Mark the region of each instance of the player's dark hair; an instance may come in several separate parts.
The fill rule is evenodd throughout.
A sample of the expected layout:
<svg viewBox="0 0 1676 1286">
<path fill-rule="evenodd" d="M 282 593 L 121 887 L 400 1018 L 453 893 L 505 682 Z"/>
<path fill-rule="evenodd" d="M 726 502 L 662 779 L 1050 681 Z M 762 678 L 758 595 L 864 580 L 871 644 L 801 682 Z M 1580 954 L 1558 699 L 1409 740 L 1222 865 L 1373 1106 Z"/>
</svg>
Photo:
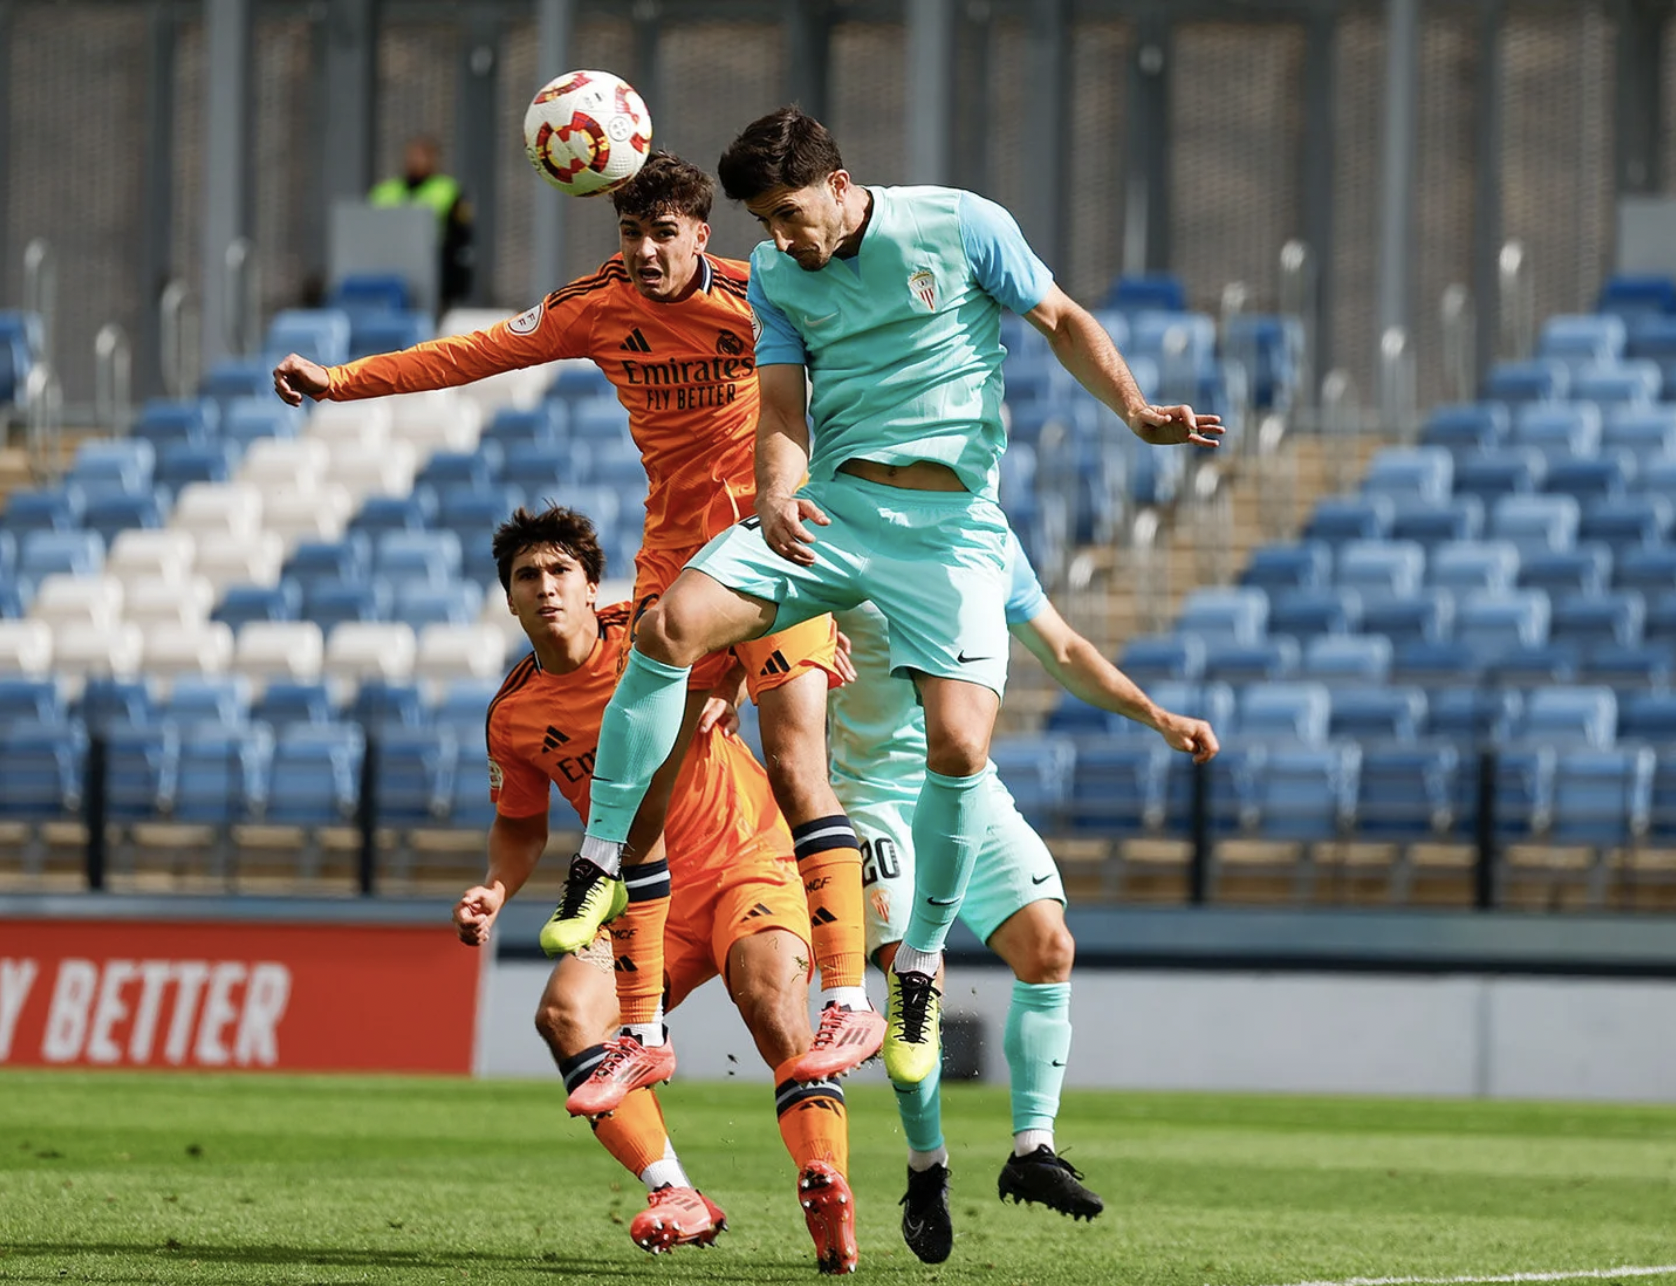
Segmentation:
<svg viewBox="0 0 1676 1286">
<path fill-rule="evenodd" d="M 825 126 L 793 104 L 753 121 L 730 143 L 718 162 L 718 175 L 728 198 L 745 203 L 775 188 L 801 189 L 817 183 L 844 166 L 837 144 Z"/>
<path fill-rule="evenodd" d="M 701 222 L 708 222 L 713 204 L 714 184 L 710 176 L 697 167 L 669 152 L 653 151 L 635 177 L 610 195 L 617 214 L 649 221 L 665 213 L 689 216 Z"/>
<path fill-rule="evenodd" d="M 603 577 L 605 561 L 594 526 L 588 518 L 573 510 L 554 504 L 536 514 L 521 506 L 495 530 L 491 546 L 503 590 L 510 592 L 512 564 L 519 555 L 534 547 L 555 546 L 572 555 L 581 565 L 590 584 L 598 584 Z"/>
</svg>

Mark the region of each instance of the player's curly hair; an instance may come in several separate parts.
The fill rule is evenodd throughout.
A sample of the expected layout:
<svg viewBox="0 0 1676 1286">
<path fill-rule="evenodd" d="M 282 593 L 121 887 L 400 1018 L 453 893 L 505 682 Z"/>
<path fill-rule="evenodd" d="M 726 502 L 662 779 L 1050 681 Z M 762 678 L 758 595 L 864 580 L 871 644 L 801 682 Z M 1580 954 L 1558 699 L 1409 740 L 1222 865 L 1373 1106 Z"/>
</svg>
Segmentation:
<svg viewBox="0 0 1676 1286">
<path fill-rule="evenodd" d="M 718 162 L 718 175 L 726 195 L 734 201 L 747 202 L 775 188 L 802 189 L 845 167 L 836 143 L 826 127 L 794 105 L 781 108 L 752 122 L 730 143 Z"/>
<path fill-rule="evenodd" d="M 688 216 L 705 223 L 710 217 L 714 195 L 714 183 L 708 174 L 674 154 L 659 150 L 651 154 L 632 180 L 612 192 L 611 199 L 619 217 L 625 215 L 649 221 L 659 215 L 669 213 Z"/>
<path fill-rule="evenodd" d="M 605 558 L 592 523 L 587 517 L 571 509 L 553 504 L 537 513 L 520 506 L 494 532 L 492 548 L 503 590 L 510 592 L 512 564 L 519 555 L 532 548 L 543 546 L 556 546 L 574 556 L 581 565 L 590 584 L 599 584 L 605 569 Z"/>
</svg>

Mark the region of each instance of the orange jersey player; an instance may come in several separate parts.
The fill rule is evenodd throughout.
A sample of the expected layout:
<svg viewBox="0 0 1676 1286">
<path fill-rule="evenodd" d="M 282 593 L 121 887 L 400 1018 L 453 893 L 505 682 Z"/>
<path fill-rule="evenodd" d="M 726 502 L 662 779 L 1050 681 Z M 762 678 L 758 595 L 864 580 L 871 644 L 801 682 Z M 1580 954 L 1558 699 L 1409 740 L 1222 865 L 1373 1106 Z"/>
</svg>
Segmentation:
<svg viewBox="0 0 1676 1286">
<path fill-rule="evenodd" d="M 661 881 L 673 893 L 660 975 L 672 1009 L 699 985 L 720 974 L 774 1076 L 776 1108 L 784 1141 L 798 1170 L 798 1193 L 823 1271 L 852 1271 L 856 1261 L 852 1201 L 846 1180 L 847 1128 L 842 1089 L 834 1079 L 798 1079 L 791 1070 L 813 1042 L 808 1022 L 809 922 L 788 829 L 774 803 L 764 770 L 721 720 L 704 723 L 678 772 L 665 830 L 667 860 L 634 867 L 628 897 Z M 545 847 L 552 785 L 584 816 L 601 718 L 616 683 L 619 655 L 627 646 L 630 606 L 594 607 L 603 561 L 591 524 L 570 510 L 553 508 L 536 515 L 520 509 L 497 531 L 493 547 L 508 600 L 534 650 L 513 668 L 488 709 L 490 793 L 496 805 L 485 880 L 465 893 L 453 911 L 457 930 L 467 944 L 483 945 L 502 906 L 525 882 Z M 720 1210 L 691 1186 L 670 1143 L 650 1083 L 667 1079 L 675 1067 L 669 1044 L 647 1047 L 631 1035 L 617 1036 L 612 947 L 619 967 L 648 968 L 640 941 L 606 944 L 602 941 L 558 960 L 540 1004 L 536 1021 L 571 1091 L 567 1107 L 591 1118 L 601 1143 L 648 1185 L 649 1205 L 631 1223 L 631 1236 L 648 1251 L 712 1241 L 726 1223 Z M 621 1089 L 607 1117 L 586 1099 L 609 1085 Z"/>
<path fill-rule="evenodd" d="M 589 276 L 570 283 L 521 315 L 477 333 L 434 341 L 327 369 L 292 354 L 275 368 L 276 390 L 290 403 L 307 396 L 352 399 L 446 387 L 561 358 L 589 357 L 609 377 L 625 407 L 650 480 L 644 543 L 636 561 L 635 619 L 658 600 L 688 560 L 709 540 L 751 512 L 754 504 L 754 437 L 759 403 L 744 264 L 707 254 L 713 183 L 702 171 L 666 153 L 657 153 L 631 183 L 614 193 L 621 251 Z M 760 714 L 773 794 L 790 823 L 806 891 L 826 1009 L 815 1053 L 802 1072 L 840 1074 L 877 1051 L 884 1029 L 861 984 L 864 965 L 860 860 L 853 831 L 828 783 L 824 730 L 825 692 L 843 671 L 831 618 L 824 617 L 734 648 Z M 679 762 L 708 693 L 731 677 L 735 660 L 724 652 L 694 666 L 683 705 L 668 716 L 682 722 L 676 751 L 655 777 L 637 816 L 620 866 L 658 860 L 660 832 Z M 618 868 L 605 880 L 586 878 L 595 865 L 583 862 L 541 939 L 551 955 L 581 949 L 624 897 Z M 656 969 L 648 975 L 618 973 L 624 1023 L 650 1045 L 662 1039 Z M 640 937 L 656 942 L 665 905 L 655 898 L 628 902 L 626 915 Z M 589 913 L 586 930 L 573 928 L 582 904 Z"/>
</svg>

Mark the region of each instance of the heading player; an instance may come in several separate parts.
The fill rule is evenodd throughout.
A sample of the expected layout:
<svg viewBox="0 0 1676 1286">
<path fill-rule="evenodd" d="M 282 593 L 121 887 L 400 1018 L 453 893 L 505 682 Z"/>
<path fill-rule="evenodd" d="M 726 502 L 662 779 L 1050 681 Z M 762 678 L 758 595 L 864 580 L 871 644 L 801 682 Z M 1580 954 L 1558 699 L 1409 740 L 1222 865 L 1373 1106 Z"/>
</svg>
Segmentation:
<svg viewBox="0 0 1676 1286">
<path fill-rule="evenodd" d="M 754 431 L 759 402 L 745 264 L 707 254 L 713 183 L 701 170 L 667 153 L 655 153 L 632 182 L 613 193 L 621 249 L 595 272 L 558 290 L 524 313 L 481 332 L 433 341 L 329 369 L 291 354 L 275 370 L 276 390 L 293 405 L 306 396 L 345 401 L 464 384 L 502 372 L 564 358 L 591 358 L 616 387 L 649 477 L 644 542 L 636 561 L 636 619 L 656 603 L 687 560 L 709 539 L 752 510 Z M 824 726 L 826 690 L 842 676 L 830 618 L 813 620 L 736 649 L 752 697 L 759 703 L 765 752 L 776 797 L 792 826 L 823 987 L 822 1027 L 803 1074 L 839 1075 L 877 1051 L 884 1027 L 864 993 L 860 861 L 854 835 L 827 783 Z M 641 872 L 631 901 L 621 880 L 573 879 L 541 939 L 551 955 L 586 947 L 599 924 L 622 913 L 631 932 L 618 937 L 618 985 L 627 1039 L 662 1053 L 635 1062 L 655 1072 L 669 1062 L 659 1007 L 663 918 L 668 910 L 667 886 L 649 882 Z M 656 863 L 663 817 L 682 747 L 687 745 L 706 696 L 735 663 L 724 650 L 701 660 L 674 692 L 673 721 L 678 727 L 631 834 L 625 864 Z"/>
<path fill-rule="evenodd" d="M 707 720 L 682 763 L 667 816 L 666 859 L 640 873 L 673 886 L 663 974 L 671 1009 L 698 986 L 720 974 L 774 1078 L 780 1132 L 798 1170 L 798 1194 L 823 1273 L 855 1270 L 854 1205 L 847 1183 L 847 1122 L 842 1089 L 834 1079 L 801 1080 L 790 1070 L 812 1044 L 808 1019 L 809 921 L 787 827 L 775 806 L 764 771 L 737 736 Z M 457 902 L 453 916 L 462 941 L 482 946 L 503 906 L 525 883 L 547 844 L 550 788 L 555 784 L 584 820 L 601 713 L 615 684 L 632 610 L 626 603 L 595 610 L 603 559 L 591 523 L 571 510 L 552 508 L 536 515 L 520 509 L 496 531 L 493 551 L 508 603 L 534 650 L 512 669 L 488 711 L 490 792 L 497 811 L 490 830 L 487 874 Z M 650 1088 L 633 1088 L 593 1124 L 602 1145 L 648 1185 L 649 1205 L 630 1224 L 635 1243 L 655 1252 L 680 1244 L 708 1244 L 725 1226 L 725 1215 L 691 1186 L 670 1143 Z M 636 1055 L 620 1042 L 600 1041 L 617 1023 L 611 951 L 602 940 L 558 960 L 538 1008 L 537 1025 L 573 1095 Z"/>
<path fill-rule="evenodd" d="M 753 252 L 749 295 L 760 329 L 756 353 L 762 400 L 757 437 L 757 514 L 705 546 L 645 619 L 606 721 L 584 855 L 611 868 L 648 782 L 677 734 L 684 669 L 710 651 L 871 599 L 889 620 L 892 671 L 913 675 L 926 716 L 927 770 L 912 822 L 919 865 L 912 915 L 892 972 L 884 1055 L 891 1077 L 904 1085 L 924 1080 L 939 1060 L 937 972 L 943 944 L 990 821 L 984 766 L 1007 669 L 1005 522 L 997 499 L 998 461 L 1003 448 L 1000 310 L 1011 307 L 1045 334 L 1060 362 L 1146 442 L 1214 445 L 1222 431 L 1217 417 L 1147 403 L 1106 332 L 1056 285 L 1005 210 L 970 193 L 941 188 L 864 188 L 853 182 L 827 129 L 790 106 L 755 121 L 730 144 L 718 167 L 724 189 L 756 216 L 771 238 Z"/>
<path fill-rule="evenodd" d="M 961 920 L 1011 967 L 1015 978 L 1002 1037 L 1012 1094 L 1013 1149 L 998 1178 L 1000 1196 L 1040 1202 L 1075 1218 L 1093 1218 L 1104 1204 L 1080 1183 L 1081 1176 L 1057 1153 L 1054 1129 L 1071 1040 L 1070 979 L 1075 945 L 1064 919 L 1065 892 L 1054 859 L 993 770 L 985 776 L 991 817 L 960 912 Z M 857 679 L 834 693 L 830 705 L 833 784 L 861 838 L 867 894 L 867 945 L 870 958 L 887 972 L 894 963 L 912 904 L 916 862 L 910 817 L 924 771 L 925 727 L 912 684 L 891 674 L 889 629 L 881 612 L 869 602 L 837 617 L 850 642 Z M 1016 536 L 1008 532 L 1008 628 L 1070 693 L 1157 731 L 1171 747 L 1207 762 L 1220 749 L 1209 723 L 1164 711 L 1062 618 L 1047 599 Z M 952 1249 L 948 1159 L 941 1128 L 938 1067 L 924 1081 L 896 1085 L 896 1101 L 910 1149 L 901 1227 L 908 1246 L 925 1262 L 943 1262 Z"/>
</svg>

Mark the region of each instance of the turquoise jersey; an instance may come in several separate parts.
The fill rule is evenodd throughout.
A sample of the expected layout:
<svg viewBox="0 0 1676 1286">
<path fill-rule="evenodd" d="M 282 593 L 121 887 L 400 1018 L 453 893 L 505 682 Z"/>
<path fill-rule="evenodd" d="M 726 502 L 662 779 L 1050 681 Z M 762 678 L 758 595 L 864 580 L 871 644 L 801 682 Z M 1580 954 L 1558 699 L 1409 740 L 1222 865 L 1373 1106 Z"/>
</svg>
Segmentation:
<svg viewBox="0 0 1676 1286">
<path fill-rule="evenodd" d="M 913 802 L 919 794 L 927 760 L 923 712 L 911 680 L 892 677 L 888 625 L 882 613 L 869 601 L 837 614 L 839 628 L 849 639 L 857 678 L 828 695 L 829 738 L 832 775 L 837 786 L 847 781 L 865 788 L 868 799 Z M 1028 622 L 1041 613 L 1048 600 L 1016 535 L 1009 531 L 1006 551 L 1009 588 L 1005 614 L 1009 627 Z"/>
<path fill-rule="evenodd" d="M 868 188 L 874 204 L 856 256 L 832 259 L 818 272 L 808 272 L 768 242 L 753 251 L 749 292 L 758 322 L 757 364 L 801 363 L 810 373 L 813 432 L 809 476 L 814 481 L 830 481 L 843 461 L 859 458 L 892 465 L 928 460 L 949 466 L 971 494 L 997 500 L 998 462 L 1007 442 L 1001 418 L 1003 348 L 998 334 L 1002 306 L 1026 313 L 1044 298 L 1053 280 L 1004 209 L 970 193 L 942 187 Z"/>
</svg>

